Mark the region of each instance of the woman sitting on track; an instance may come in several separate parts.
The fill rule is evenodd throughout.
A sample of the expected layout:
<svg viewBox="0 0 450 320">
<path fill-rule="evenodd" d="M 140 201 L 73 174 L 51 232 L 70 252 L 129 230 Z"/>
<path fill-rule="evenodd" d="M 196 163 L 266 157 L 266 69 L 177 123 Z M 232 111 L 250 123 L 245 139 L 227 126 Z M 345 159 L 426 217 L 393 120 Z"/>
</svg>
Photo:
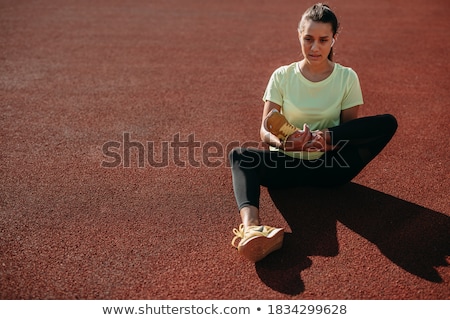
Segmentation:
<svg viewBox="0 0 450 320">
<path fill-rule="evenodd" d="M 389 114 L 358 118 L 358 110 L 363 101 L 360 85 L 357 75 L 353 70 L 332 61 L 333 50 L 339 25 L 336 16 L 327 5 L 317 4 L 306 10 L 299 23 L 298 34 L 304 60 L 281 67 L 274 71 L 269 81 L 263 98 L 264 102 L 261 129 L 261 139 L 270 145 L 270 150 L 243 148 L 235 148 L 229 153 L 234 191 L 242 223 L 239 228 L 233 230 L 235 236 L 232 242 L 240 254 L 252 261 L 259 261 L 282 246 L 284 229 L 261 225 L 259 211 L 260 185 L 276 188 L 302 186 L 337 186 L 351 181 L 389 142 L 397 129 L 397 120 Z"/>
</svg>

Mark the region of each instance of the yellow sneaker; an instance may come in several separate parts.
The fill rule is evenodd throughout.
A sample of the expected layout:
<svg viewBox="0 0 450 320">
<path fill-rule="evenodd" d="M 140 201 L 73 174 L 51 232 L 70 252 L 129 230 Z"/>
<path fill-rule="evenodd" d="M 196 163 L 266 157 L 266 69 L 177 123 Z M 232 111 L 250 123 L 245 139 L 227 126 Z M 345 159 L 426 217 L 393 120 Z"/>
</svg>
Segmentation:
<svg viewBox="0 0 450 320">
<path fill-rule="evenodd" d="M 272 109 L 268 114 L 265 119 L 265 128 L 270 132 L 279 138 L 280 140 L 285 141 L 287 138 L 298 130 L 297 128 L 288 122 L 284 115 L 283 115 L 275 109 Z"/>
<path fill-rule="evenodd" d="M 241 224 L 238 229 L 234 228 L 232 233 L 236 234 L 231 243 L 233 247 L 237 248 L 238 252 L 247 259 L 253 262 L 259 261 L 274 251 L 280 249 L 282 245 L 284 236 L 284 228 L 277 228 L 266 226 L 250 226 L 245 228 L 243 224 Z M 241 239 L 237 245 L 236 244 L 236 239 Z"/>
</svg>

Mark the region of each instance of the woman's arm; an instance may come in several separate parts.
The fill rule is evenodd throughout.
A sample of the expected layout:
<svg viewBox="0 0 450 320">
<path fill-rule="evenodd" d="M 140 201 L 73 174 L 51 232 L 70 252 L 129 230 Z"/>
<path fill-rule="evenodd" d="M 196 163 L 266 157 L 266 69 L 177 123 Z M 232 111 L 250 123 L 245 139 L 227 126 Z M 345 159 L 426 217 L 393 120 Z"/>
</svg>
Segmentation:
<svg viewBox="0 0 450 320">
<path fill-rule="evenodd" d="M 261 137 L 262 141 L 268 144 L 277 148 L 282 149 L 286 151 L 307 151 L 312 150 L 316 151 L 323 144 L 318 144 L 316 140 L 324 138 L 319 137 L 315 138 L 305 123 L 303 129 L 298 129 L 285 140 L 287 141 L 282 141 L 274 134 L 270 132 L 266 126 L 266 122 L 265 120 L 269 113 L 274 109 L 281 113 L 281 106 L 269 101 L 265 101 L 260 132 Z"/>
<path fill-rule="evenodd" d="M 344 110 L 342 110 L 341 115 L 341 123 L 344 123 L 354 119 L 358 118 L 359 106 L 355 106 Z"/>
<path fill-rule="evenodd" d="M 359 109 L 360 105 L 343 110 L 342 110 L 340 118 L 341 118 L 341 123 L 344 123 L 358 118 Z M 324 138 L 328 146 L 330 146 L 332 142 L 331 136 L 328 130 L 328 128 L 327 128 L 323 130 L 322 130 Z M 330 147 L 326 148 L 329 149 Z"/>
<path fill-rule="evenodd" d="M 280 139 L 270 132 L 269 132 L 265 126 L 265 122 L 264 121 L 267 116 L 272 109 L 277 109 L 280 113 L 281 109 L 281 106 L 270 101 L 266 101 L 264 105 L 264 109 L 263 110 L 261 126 L 260 130 L 260 134 L 262 141 L 274 147 L 279 148 L 282 146 L 282 141 L 281 143 Z"/>
<path fill-rule="evenodd" d="M 291 147 L 284 149 L 291 151 L 310 150 L 315 151 L 322 150 L 324 151 L 333 149 L 331 142 L 331 137 L 327 129 L 313 132 L 312 141 L 307 144 L 305 138 L 311 139 L 311 134 L 308 129 L 300 131 L 296 138 L 302 140 L 301 148 Z M 272 146 L 279 148 L 283 148 L 285 147 L 282 141 L 268 130 L 265 126 L 264 120 L 271 110 L 275 109 L 281 113 L 281 106 L 270 101 L 266 101 L 264 106 L 260 131 L 260 134 L 262 141 Z M 358 118 L 359 105 L 351 108 L 346 109 L 341 112 L 341 123 L 344 123 L 354 119 Z"/>
</svg>

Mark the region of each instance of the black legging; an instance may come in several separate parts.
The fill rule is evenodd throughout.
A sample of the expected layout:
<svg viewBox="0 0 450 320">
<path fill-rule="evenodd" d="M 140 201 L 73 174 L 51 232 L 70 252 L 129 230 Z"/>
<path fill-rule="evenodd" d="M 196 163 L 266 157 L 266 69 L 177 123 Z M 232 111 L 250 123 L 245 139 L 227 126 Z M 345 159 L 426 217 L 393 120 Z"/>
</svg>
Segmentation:
<svg viewBox="0 0 450 320">
<path fill-rule="evenodd" d="M 301 186 L 335 186 L 347 183 L 353 179 L 372 159 L 378 155 L 391 139 L 397 128 L 397 121 L 392 115 L 386 114 L 355 119 L 335 127 L 329 128 L 334 145 L 341 146 L 335 150 L 326 152 L 317 160 L 304 160 L 290 157 L 281 152 L 248 148 L 234 148 L 229 155 L 232 173 L 234 192 L 239 210 L 250 205 L 259 208 L 260 185 L 272 188 L 279 188 Z"/>
</svg>

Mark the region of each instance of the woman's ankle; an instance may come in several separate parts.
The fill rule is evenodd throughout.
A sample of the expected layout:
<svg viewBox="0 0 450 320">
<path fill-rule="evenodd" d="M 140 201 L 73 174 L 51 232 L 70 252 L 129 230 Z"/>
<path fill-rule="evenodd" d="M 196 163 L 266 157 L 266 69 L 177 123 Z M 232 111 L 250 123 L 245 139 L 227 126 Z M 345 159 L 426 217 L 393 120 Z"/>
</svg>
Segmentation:
<svg viewBox="0 0 450 320">
<path fill-rule="evenodd" d="M 259 225 L 260 225 L 259 213 L 259 209 L 256 207 L 252 206 L 243 207 L 240 211 L 241 218 L 244 225 L 244 227 Z"/>
</svg>

